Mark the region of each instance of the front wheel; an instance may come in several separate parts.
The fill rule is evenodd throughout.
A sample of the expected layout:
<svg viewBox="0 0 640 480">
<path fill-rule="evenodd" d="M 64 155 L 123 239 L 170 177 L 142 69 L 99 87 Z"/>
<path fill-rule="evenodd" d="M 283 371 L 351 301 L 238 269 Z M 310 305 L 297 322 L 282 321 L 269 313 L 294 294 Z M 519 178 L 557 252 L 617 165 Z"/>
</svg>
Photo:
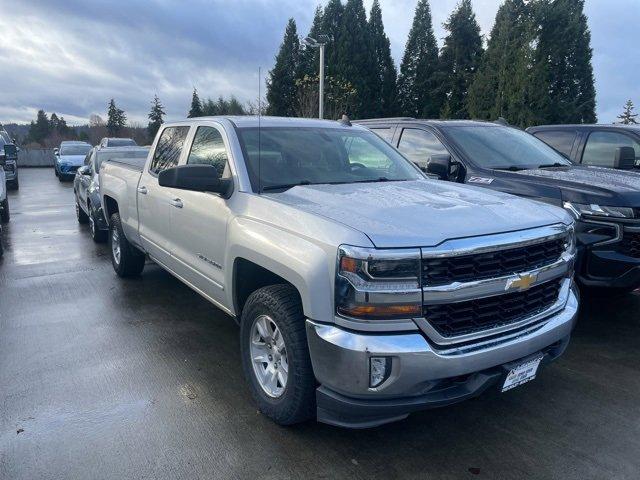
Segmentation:
<svg viewBox="0 0 640 480">
<path fill-rule="evenodd" d="M 84 211 L 79 204 L 77 197 L 76 196 L 75 207 L 76 215 L 78 223 L 82 224 L 86 224 L 89 220 L 87 215 Z"/>
<path fill-rule="evenodd" d="M 107 232 L 103 230 L 99 229 L 97 220 L 94 212 L 89 204 L 88 208 L 89 212 L 88 219 L 91 236 L 94 242 L 99 243 L 104 243 L 107 239 Z"/>
<path fill-rule="evenodd" d="M 9 202 L 8 198 L 4 198 L 6 199 L 0 204 L 0 221 L 3 223 L 8 223 L 10 219 L 10 215 Z"/>
<path fill-rule="evenodd" d="M 115 213 L 111 216 L 109 228 L 109 244 L 111 255 L 112 264 L 115 271 L 120 277 L 131 277 L 140 275 L 144 267 L 145 262 L 145 258 L 144 254 L 130 243 L 127 239 L 123 231 L 120 218 L 118 213 Z"/>
<path fill-rule="evenodd" d="M 290 285 L 272 285 L 260 289 L 251 294 L 243 309 L 241 317 L 241 353 L 244 372 L 259 410 L 280 425 L 289 425 L 305 421 L 313 417 L 315 413 L 315 381 L 308 349 L 305 328 L 305 321 L 299 296 L 296 290 Z"/>
</svg>

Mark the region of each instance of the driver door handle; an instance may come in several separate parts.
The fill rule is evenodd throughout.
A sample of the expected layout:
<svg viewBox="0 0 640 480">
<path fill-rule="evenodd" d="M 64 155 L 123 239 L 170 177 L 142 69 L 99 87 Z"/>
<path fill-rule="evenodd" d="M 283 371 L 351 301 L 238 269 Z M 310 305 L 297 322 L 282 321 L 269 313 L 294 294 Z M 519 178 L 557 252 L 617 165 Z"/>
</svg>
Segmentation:
<svg viewBox="0 0 640 480">
<path fill-rule="evenodd" d="M 138 193 L 146 195 L 148 191 L 146 187 L 145 186 L 141 186 L 137 188 Z"/>
<path fill-rule="evenodd" d="M 171 199 L 169 203 L 173 206 L 177 208 L 183 208 L 183 203 L 180 198 Z"/>
</svg>

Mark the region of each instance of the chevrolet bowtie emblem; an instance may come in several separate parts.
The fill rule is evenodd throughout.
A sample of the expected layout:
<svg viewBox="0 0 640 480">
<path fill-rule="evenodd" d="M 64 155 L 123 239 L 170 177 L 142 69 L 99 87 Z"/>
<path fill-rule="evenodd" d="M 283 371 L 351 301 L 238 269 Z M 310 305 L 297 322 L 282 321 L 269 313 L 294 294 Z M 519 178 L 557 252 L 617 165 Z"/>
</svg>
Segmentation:
<svg viewBox="0 0 640 480">
<path fill-rule="evenodd" d="M 516 290 L 523 291 L 527 290 L 536 282 L 538 275 L 536 274 L 523 274 L 515 278 L 509 279 L 506 284 L 505 290 Z"/>
</svg>

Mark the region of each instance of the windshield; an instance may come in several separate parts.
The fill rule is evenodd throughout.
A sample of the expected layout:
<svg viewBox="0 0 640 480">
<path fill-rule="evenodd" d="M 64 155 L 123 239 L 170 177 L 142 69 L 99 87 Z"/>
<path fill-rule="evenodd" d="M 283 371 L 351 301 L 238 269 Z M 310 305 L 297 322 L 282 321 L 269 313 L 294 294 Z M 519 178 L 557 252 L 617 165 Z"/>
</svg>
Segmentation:
<svg viewBox="0 0 640 480">
<path fill-rule="evenodd" d="M 571 162 L 540 140 L 525 132 L 514 128 L 490 126 L 453 126 L 446 130 L 447 135 L 462 149 L 465 155 L 481 167 L 492 169 L 510 169 L 514 170 L 539 168 L 543 167 L 571 165 Z"/>
<path fill-rule="evenodd" d="M 113 138 L 108 140 L 107 145 L 109 147 L 130 146 L 135 146 L 138 144 L 132 139 Z"/>
<path fill-rule="evenodd" d="M 129 151 L 118 151 L 114 152 L 110 151 L 99 151 L 96 156 L 95 167 L 94 167 L 96 172 L 99 172 L 102 162 L 110 160 L 124 158 L 142 158 L 146 159 L 149 151 L 149 149 L 145 148 L 142 148 Z"/>
<path fill-rule="evenodd" d="M 66 146 L 61 146 L 60 151 L 60 155 L 85 155 L 93 148 L 89 145 L 68 145 Z"/>
<path fill-rule="evenodd" d="M 239 137 L 245 156 L 248 160 L 247 165 L 253 189 L 257 191 L 259 187 L 264 191 L 283 189 L 299 184 L 355 183 L 359 182 L 398 181 L 424 179 L 423 175 L 407 160 L 387 143 L 371 132 L 360 130 L 350 130 L 339 128 L 312 128 L 268 127 L 259 132 L 257 128 L 239 128 Z"/>
</svg>

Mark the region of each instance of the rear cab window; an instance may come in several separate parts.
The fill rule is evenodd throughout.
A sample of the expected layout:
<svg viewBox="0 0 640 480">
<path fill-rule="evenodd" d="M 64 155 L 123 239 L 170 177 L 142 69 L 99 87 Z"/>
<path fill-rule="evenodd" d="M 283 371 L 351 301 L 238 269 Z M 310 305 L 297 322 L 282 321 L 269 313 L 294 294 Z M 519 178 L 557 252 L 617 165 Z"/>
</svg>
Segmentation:
<svg viewBox="0 0 640 480">
<path fill-rule="evenodd" d="M 175 127 L 168 127 L 164 129 L 157 143 L 149 170 L 151 174 L 156 175 L 163 170 L 177 166 L 190 126 L 177 126 Z"/>
</svg>

